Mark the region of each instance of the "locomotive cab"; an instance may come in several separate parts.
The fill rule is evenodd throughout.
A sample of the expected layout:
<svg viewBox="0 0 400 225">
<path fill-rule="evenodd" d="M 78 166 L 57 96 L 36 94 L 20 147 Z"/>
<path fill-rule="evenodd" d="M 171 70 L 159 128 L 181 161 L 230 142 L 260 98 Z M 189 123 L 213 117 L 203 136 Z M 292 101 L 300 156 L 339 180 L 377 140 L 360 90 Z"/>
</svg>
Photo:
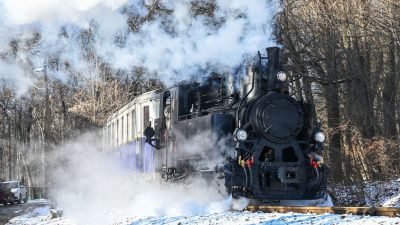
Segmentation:
<svg viewBox="0 0 400 225">
<path fill-rule="evenodd" d="M 216 148 L 211 146 L 200 147 L 199 142 L 196 151 L 192 151 L 190 143 L 201 137 L 211 138 L 214 140 L 218 140 L 230 135 L 233 131 L 234 121 L 232 114 L 225 114 L 220 112 L 220 104 L 224 101 L 223 96 L 226 94 L 220 90 L 224 89 L 224 79 L 215 73 L 201 82 L 183 82 L 176 86 L 165 90 L 159 91 L 158 95 L 159 103 L 159 112 L 154 124 L 149 123 L 149 125 L 145 130 L 144 135 L 148 144 L 159 150 L 154 152 L 154 158 L 160 158 L 156 160 L 160 165 L 155 166 L 163 179 L 170 181 L 174 181 L 181 180 L 187 177 L 192 173 L 201 173 L 205 172 L 209 173 L 214 167 L 204 165 L 205 160 L 207 155 L 212 155 Z"/>
</svg>

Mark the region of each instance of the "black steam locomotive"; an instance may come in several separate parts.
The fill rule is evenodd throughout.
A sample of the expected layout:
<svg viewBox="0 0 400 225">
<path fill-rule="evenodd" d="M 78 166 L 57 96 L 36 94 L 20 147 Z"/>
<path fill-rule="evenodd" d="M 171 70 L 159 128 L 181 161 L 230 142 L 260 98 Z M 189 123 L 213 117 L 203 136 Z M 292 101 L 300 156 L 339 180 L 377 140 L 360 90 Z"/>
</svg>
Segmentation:
<svg viewBox="0 0 400 225">
<path fill-rule="evenodd" d="M 282 65 L 279 47 L 267 48 L 267 56 L 258 55 L 251 66 L 246 66 L 244 76 L 212 74 L 201 81 L 184 82 L 172 88 L 154 91 L 147 98 L 154 106 L 155 113 L 152 119 L 148 107 L 138 116 L 132 116 L 132 123 L 139 123 L 138 118 L 143 121 L 143 139 L 133 137 L 134 141 L 141 140 L 146 143 L 134 146 L 153 146 L 155 150 L 150 154 L 143 153 L 146 147 L 139 147 L 136 161 L 143 172 L 157 172 L 165 181 L 179 181 L 198 173 L 203 177 L 217 177 L 223 180 L 227 191 L 234 196 L 239 196 L 261 200 L 310 199 L 322 198 L 325 194 L 327 183 L 327 168 L 318 154 L 321 150 L 325 137 L 319 124 L 312 125 L 310 119 L 310 110 L 307 104 L 297 101 L 288 94 L 287 77 Z M 141 102 L 137 100 L 130 105 L 137 105 Z M 151 159 L 142 161 L 150 155 Z M 127 144 L 125 148 L 129 148 L 128 138 Z M 134 131 L 140 130 L 139 125 Z M 129 132 L 128 124 L 125 129 Z"/>
<path fill-rule="evenodd" d="M 201 168 L 193 168 L 193 162 L 203 159 L 195 158 L 191 163 L 189 158 L 179 156 L 179 152 L 183 155 L 188 155 L 186 149 L 179 149 L 179 139 L 190 140 L 190 135 L 195 135 L 202 131 L 212 131 L 212 134 L 222 138 L 231 136 L 233 140 L 227 140 L 232 152 L 225 153 L 226 163 L 223 168 L 226 189 L 235 196 L 241 196 L 259 199 L 310 199 L 321 198 L 325 194 L 327 177 L 326 168 L 317 152 L 322 150 L 322 143 L 325 137 L 318 125 L 314 128 L 310 126 L 308 105 L 297 101 L 288 95 L 286 85 L 287 76 L 282 67 L 279 48 L 267 48 L 268 57 L 263 57 L 259 53 L 257 62 L 251 67 L 247 69 L 247 82 L 239 82 L 232 76 L 220 76 L 215 74 L 202 82 L 192 82 L 179 85 L 162 93 L 162 103 L 159 112 L 163 114 L 155 125 L 155 130 L 149 127 L 145 132 L 148 142 L 156 140 L 159 149 L 178 148 L 174 151 L 163 150 L 169 152 L 176 152 L 177 156 L 171 155 L 171 163 L 174 168 L 161 168 L 163 179 L 177 179 L 192 171 L 202 171 Z M 214 148 L 203 151 L 219 151 Z M 202 157 L 212 156 L 212 152 Z"/>
</svg>

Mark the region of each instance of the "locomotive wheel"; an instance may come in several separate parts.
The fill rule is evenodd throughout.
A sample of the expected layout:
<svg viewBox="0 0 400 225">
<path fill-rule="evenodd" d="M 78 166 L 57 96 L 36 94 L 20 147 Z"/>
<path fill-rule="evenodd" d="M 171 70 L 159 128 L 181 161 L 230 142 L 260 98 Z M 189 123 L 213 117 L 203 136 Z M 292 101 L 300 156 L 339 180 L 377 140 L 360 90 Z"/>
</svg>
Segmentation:
<svg viewBox="0 0 400 225">
<path fill-rule="evenodd" d="M 189 175 L 189 176 L 184 182 L 185 188 L 189 191 L 192 186 L 207 186 L 207 183 L 203 177 L 198 173 L 194 173 L 196 174 Z"/>
</svg>

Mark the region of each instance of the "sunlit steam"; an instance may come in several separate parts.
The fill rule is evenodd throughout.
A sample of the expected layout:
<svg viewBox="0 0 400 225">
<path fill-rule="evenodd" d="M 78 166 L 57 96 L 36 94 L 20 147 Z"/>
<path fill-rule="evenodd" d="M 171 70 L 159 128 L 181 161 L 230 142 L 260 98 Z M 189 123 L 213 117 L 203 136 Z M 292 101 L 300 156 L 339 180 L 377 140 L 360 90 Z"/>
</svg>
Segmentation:
<svg viewBox="0 0 400 225">
<path fill-rule="evenodd" d="M 158 176 L 151 174 L 142 175 L 122 168 L 119 163 L 117 151 L 104 151 L 97 136 L 92 134 L 86 134 L 74 141 L 66 144 L 59 148 L 58 152 L 64 152 L 62 156 L 57 157 L 52 182 L 55 188 L 53 193 L 54 199 L 57 199 L 58 207 L 64 209 L 66 216 L 75 220 L 77 224 L 109 224 L 124 218 L 139 218 L 149 216 L 170 216 L 193 215 L 208 213 L 217 213 L 229 209 L 231 205 L 231 198 L 221 194 L 215 183 L 208 183 L 196 176 L 181 183 L 166 183 L 160 180 Z M 201 142 L 195 142 L 200 138 L 196 138 L 192 140 L 193 145 L 201 146 Z"/>
<path fill-rule="evenodd" d="M 260 0 L 240 1 L 217 0 L 207 14 L 196 13 L 191 0 L 177 1 L 163 0 L 159 1 L 160 12 L 151 11 L 155 1 L 101 0 L 84 0 L 78 1 L 56 0 L 23 1 L 5 0 L 0 3 L 0 32 L 0 52 L 9 51 L 9 41 L 20 38 L 18 54 L 26 58 L 25 62 L 13 62 L 28 71 L 30 67 L 43 64 L 48 58 L 57 58 L 60 65 L 48 74 L 58 79 L 67 80 L 71 71 L 92 78 L 98 76 L 99 62 L 106 62 L 114 71 L 123 70 L 129 71 L 134 67 L 144 67 L 154 77 L 160 79 L 168 84 L 195 76 L 204 75 L 204 71 L 213 70 L 223 71 L 238 65 L 250 54 L 275 44 L 272 37 L 273 19 L 279 9 L 279 5 L 276 0 L 264 1 Z M 24 46 L 32 42 L 36 36 L 37 40 L 33 46 Z M 141 21 L 134 25 L 132 21 Z M 18 87 L 23 92 L 26 88 Z M 83 31 L 89 31 L 83 36 Z M 64 62 L 69 62 L 66 68 Z"/>
</svg>

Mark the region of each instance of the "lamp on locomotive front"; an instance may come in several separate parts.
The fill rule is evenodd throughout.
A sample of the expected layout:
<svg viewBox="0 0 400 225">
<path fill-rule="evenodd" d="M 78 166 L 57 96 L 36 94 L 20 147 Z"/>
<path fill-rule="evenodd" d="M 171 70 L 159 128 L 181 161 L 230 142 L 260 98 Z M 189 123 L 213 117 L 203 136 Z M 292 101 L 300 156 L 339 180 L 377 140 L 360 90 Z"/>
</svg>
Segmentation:
<svg viewBox="0 0 400 225">
<path fill-rule="evenodd" d="M 283 82 L 285 82 L 287 80 L 287 76 L 286 72 L 282 71 L 279 71 L 276 76 L 277 80 Z"/>
</svg>

